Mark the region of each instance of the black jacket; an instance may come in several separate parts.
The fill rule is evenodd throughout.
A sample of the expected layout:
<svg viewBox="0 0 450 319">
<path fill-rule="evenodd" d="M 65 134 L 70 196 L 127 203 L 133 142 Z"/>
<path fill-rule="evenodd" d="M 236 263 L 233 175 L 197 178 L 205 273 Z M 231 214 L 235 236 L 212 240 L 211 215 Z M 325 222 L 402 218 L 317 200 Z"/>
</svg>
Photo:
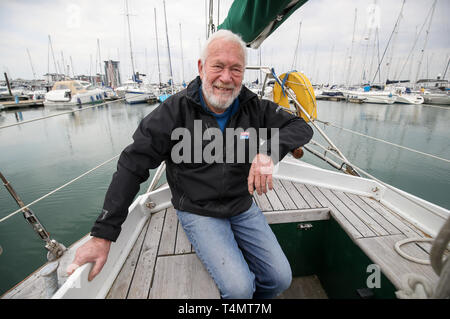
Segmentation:
<svg viewBox="0 0 450 319">
<path fill-rule="evenodd" d="M 162 161 L 166 161 L 166 177 L 172 193 L 172 203 L 176 209 L 207 216 L 228 217 L 236 215 L 246 210 L 251 206 L 252 198 L 248 191 L 247 179 L 255 151 L 250 145 L 257 145 L 258 151 L 271 155 L 275 163 L 282 159 L 288 152 L 309 142 L 313 134 L 313 130 L 304 120 L 285 111 L 275 103 L 259 98 L 244 86 L 239 95 L 239 109 L 229 120 L 226 127 L 231 129 L 233 143 L 226 143 L 226 134 L 214 136 L 210 134 L 212 127 L 220 130 L 215 118 L 201 106 L 199 90 L 202 81 L 197 77 L 186 89 L 170 97 L 142 120 L 133 136 L 134 142 L 122 151 L 117 167 L 106 195 L 102 213 L 96 221 L 90 235 L 115 241 L 120 233 L 121 227 L 128 213 L 128 208 L 139 190 L 140 184 L 149 178 L 149 170 L 158 167 Z M 177 164 L 180 160 L 174 158 L 172 153 L 187 157 L 186 148 L 180 152 L 180 138 L 176 140 L 171 136 L 174 130 L 183 128 L 190 134 L 191 146 L 195 145 L 194 135 L 199 133 L 198 129 L 194 134 L 194 120 L 200 120 L 201 136 L 206 139 L 200 141 L 202 150 L 208 151 L 217 158 L 224 158 L 212 163 L 202 158 L 197 162 L 193 151 L 190 159 Z M 260 147 L 260 143 L 250 144 L 264 137 L 264 128 L 279 128 L 279 152 L 274 152 L 269 141 Z M 223 148 L 217 147 L 211 152 L 211 141 L 219 142 L 214 138 L 222 138 Z M 267 140 L 275 140 L 268 129 Z M 242 156 L 241 146 L 245 151 L 245 161 Z"/>
</svg>

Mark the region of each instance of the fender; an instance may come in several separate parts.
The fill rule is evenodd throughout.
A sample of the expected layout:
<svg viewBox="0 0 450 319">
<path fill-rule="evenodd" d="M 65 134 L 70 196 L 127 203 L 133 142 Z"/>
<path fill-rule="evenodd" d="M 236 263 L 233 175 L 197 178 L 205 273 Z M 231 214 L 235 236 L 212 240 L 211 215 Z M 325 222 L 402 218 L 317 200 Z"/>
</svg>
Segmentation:
<svg viewBox="0 0 450 319">
<path fill-rule="evenodd" d="M 311 117 L 316 120 L 317 116 L 317 105 L 314 90 L 308 78 L 303 74 L 299 72 L 294 71 L 292 72 L 284 73 L 279 77 L 282 82 L 284 88 L 282 88 L 278 81 L 275 82 L 273 92 L 273 101 L 279 105 L 288 109 L 290 109 L 287 93 L 283 91 L 287 88 L 289 88 L 295 93 L 296 99 L 309 115 Z M 296 114 L 302 117 L 307 123 L 309 120 L 305 114 L 301 111 L 300 111 L 301 114 Z"/>
</svg>

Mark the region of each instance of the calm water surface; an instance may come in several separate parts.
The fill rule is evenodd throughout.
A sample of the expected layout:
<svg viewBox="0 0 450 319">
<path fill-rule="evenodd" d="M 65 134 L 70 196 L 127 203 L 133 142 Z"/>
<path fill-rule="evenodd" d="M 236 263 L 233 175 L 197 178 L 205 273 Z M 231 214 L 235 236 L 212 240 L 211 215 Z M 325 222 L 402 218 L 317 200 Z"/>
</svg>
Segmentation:
<svg viewBox="0 0 450 319">
<path fill-rule="evenodd" d="M 0 130 L 0 170 L 11 183 L 24 202 L 29 203 L 103 162 L 120 153 L 123 148 L 132 142 L 132 135 L 141 120 L 158 105 L 139 104 L 130 106 L 119 101 L 108 105 Z M 318 113 L 319 119 L 356 131 L 438 156 L 450 159 L 450 108 L 436 107 L 424 105 L 395 105 L 356 104 L 341 102 L 318 101 Z M 448 194 L 450 183 L 450 167 L 449 163 L 430 158 L 349 133 L 342 130 L 320 124 L 327 134 L 352 162 L 385 182 L 446 208 L 450 209 L 450 198 Z M 88 232 L 101 210 L 105 194 L 118 160 L 115 160 L 31 207 L 53 238 L 68 246 Z M 25 221 L 20 213 L 0 224 L 0 242 L 3 252 L 0 256 L 0 295 L 46 262 L 46 252 L 41 241 Z M 0 126 L 22 120 L 26 120 L 61 111 L 47 108 L 0 112 Z M 18 209 L 17 205 L 5 188 L 0 188 L 0 218 Z M 328 169 L 333 169 L 307 152 L 303 160 Z M 141 191 L 146 190 L 149 181 L 141 186 Z M 323 141 L 316 132 L 314 140 Z"/>
</svg>

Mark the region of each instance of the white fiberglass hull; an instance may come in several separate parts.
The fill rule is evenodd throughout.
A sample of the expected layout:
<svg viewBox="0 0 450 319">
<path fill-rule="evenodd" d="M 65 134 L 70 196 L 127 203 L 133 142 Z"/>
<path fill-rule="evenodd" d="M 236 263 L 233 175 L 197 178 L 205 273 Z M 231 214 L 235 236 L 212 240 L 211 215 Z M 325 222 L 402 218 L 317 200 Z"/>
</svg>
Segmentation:
<svg viewBox="0 0 450 319">
<path fill-rule="evenodd" d="M 430 94 L 425 94 L 423 95 L 424 101 L 424 103 L 429 104 L 446 105 L 450 105 L 450 95 L 443 93 L 428 93 Z"/>
<path fill-rule="evenodd" d="M 344 96 L 348 99 L 348 98 L 363 99 L 365 103 L 386 104 L 392 104 L 396 102 L 396 96 L 392 95 L 391 93 L 379 92 L 375 92 L 345 91 L 343 90 L 342 92 Z"/>
<path fill-rule="evenodd" d="M 424 98 L 421 96 L 417 94 L 403 94 L 401 95 L 396 95 L 396 103 L 409 104 L 420 104 L 424 103 Z"/>
<path fill-rule="evenodd" d="M 70 90 L 53 90 L 45 94 L 44 106 L 59 105 L 69 106 L 73 106 L 87 104 L 91 104 L 102 103 L 104 100 L 104 90 L 94 89 L 87 92 L 73 95 L 69 94 Z"/>
</svg>

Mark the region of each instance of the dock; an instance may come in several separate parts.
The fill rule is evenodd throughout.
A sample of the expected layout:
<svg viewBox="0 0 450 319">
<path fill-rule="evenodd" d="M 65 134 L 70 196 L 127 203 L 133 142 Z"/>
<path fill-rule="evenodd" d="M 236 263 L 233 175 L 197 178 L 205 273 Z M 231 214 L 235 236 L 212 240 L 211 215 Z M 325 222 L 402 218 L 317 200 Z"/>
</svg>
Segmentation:
<svg viewBox="0 0 450 319">
<path fill-rule="evenodd" d="M 21 100 L 17 102 L 13 101 L 8 101 L 0 103 L 0 110 L 12 109 L 16 108 L 35 107 L 39 107 L 44 106 L 44 99 L 40 99 L 38 100 Z"/>
<path fill-rule="evenodd" d="M 322 95 L 318 95 L 317 97 L 316 95 L 316 100 L 320 100 L 335 101 L 346 101 L 346 99 L 345 97 L 340 95 L 332 96 Z"/>
</svg>

